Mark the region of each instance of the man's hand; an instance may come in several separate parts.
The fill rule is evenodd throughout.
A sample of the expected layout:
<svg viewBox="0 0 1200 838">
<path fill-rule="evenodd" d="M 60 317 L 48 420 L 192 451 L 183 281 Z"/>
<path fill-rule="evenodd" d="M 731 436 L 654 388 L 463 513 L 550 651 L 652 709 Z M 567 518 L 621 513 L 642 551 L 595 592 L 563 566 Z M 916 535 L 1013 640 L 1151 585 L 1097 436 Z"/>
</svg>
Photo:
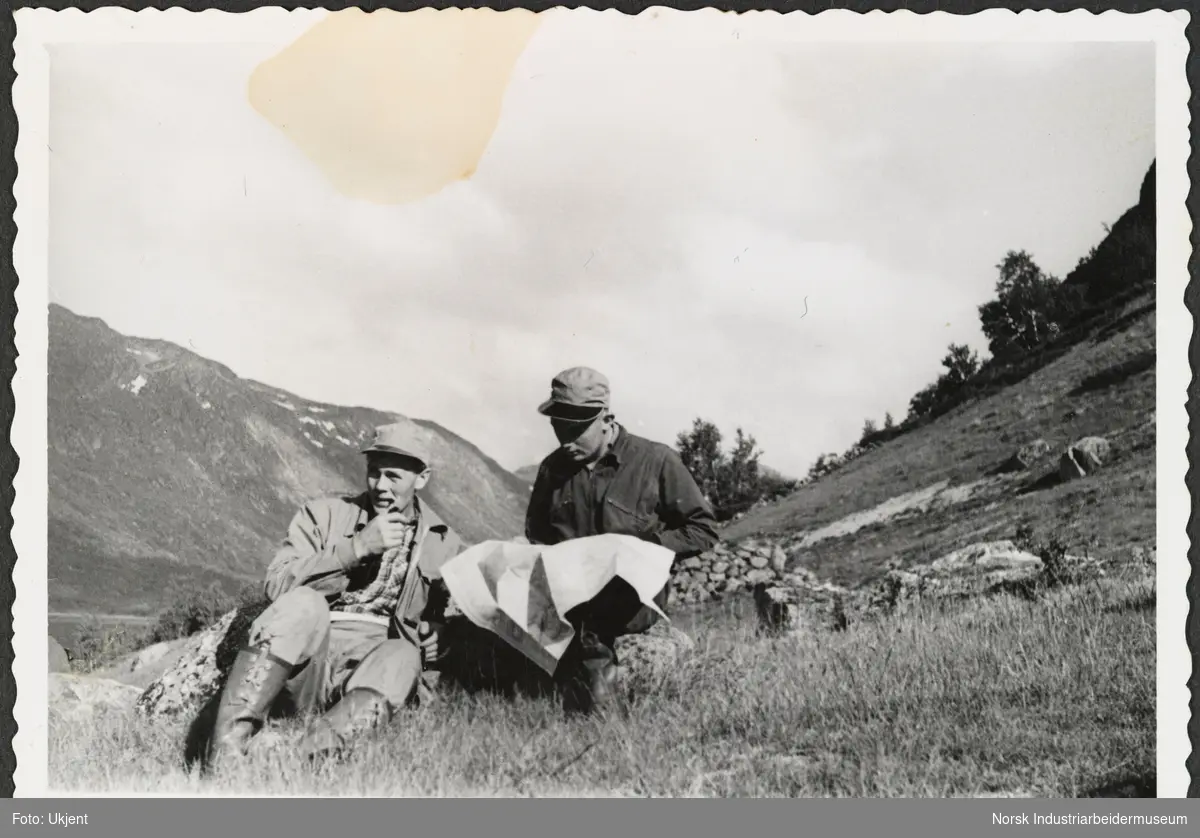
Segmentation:
<svg viewBox="0 0 1200 838">
<path fill-rule="evenodd" d="M 439 661 L 439 633 L 430 622 L 421 622 L 418 628 L 418 635 L 423 668 L 429 668 Z"/>
<path fill-rule="evenodd" d="M 354 537 L 353 542 L 356 555 L 360 560 L 381 555 L 389 549 L 402 545 L 406 528 L 406 523 L 398 510 L 389 510 L 385 513 L 376 516 L 360 531 Z"/>
</svg>

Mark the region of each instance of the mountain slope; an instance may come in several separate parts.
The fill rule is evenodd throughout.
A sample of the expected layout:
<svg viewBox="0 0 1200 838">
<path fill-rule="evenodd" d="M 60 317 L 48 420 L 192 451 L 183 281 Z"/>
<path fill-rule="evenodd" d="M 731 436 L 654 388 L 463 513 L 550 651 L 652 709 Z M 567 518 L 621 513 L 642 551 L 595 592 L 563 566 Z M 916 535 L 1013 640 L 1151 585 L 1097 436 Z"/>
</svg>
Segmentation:
<svg viewBox="0 0 1200 838">
<path fill-rule="evenodd" d="M 372 409 L 313 403 L 260 383 L 239 378 L 229 369 L 168 342 L 125 337 L 98 321 L 52 305 L 49 314 L 49 565 L 51 610 L 150 611 L 164 603 L 164 586 L 259 578 L 299 504 L 320 494 L 361 490 L 364 471 L 361 450 L 375 425 L 406 418 Z M 415 421 L 438 462 L 424 497 L 470 542 L 520 533 L 527 487 L 468 442 L 429 421 Z"/>
<path fill-rule="evenodd" d="M 1039 538 L 1065 537 L 1077 551 L 1115 560 L 1155 544 L 1156 373 L 1156 166 L 1151 162 L 1134 205 L 1120 216 L 1103 239 L 1063 281 L 1063 288 L 1079 291 L 1083 305 L 1069 328 L 1024 359 L 995 368 L 990 385 L 963 389 L 964 399 L 944 413 L 895 432 L 900 434 L 777 502 L 753 510 L 722 533 L 732 543 L 754 535 L 783 538 L 800 557 L 799 562 L 822 575 L 850 584 L 877 577 L 889 564 L 906 565 L 935 558 L 979 540 L 1012 538 L 1018 527 L 1030 527 Z M 1058 457 L 1068 445 L 1088 436 L 1106 437 L 1112 448 L 1103 469 L 1086 479 L 1063 482 L 1057 478 Z M 1028 471 L 1004 474 L 1001 466 L 1022 446 L 1040 440 L 1049 444 L 1051 455 Z"/>
<path fill-rule="evenodd" d="M 964 405 L 863 455 L 831 474 L 806 485 L 779 501 L 754 510 L 722 531 L 722 539 L 734 543 L 753 536 L 782 537 L 795 546 L 800 564 L 840 584 L 854 584 L 880 576 L 892 560 L 903 566 L 931 560 L 980 540 L 1012 538 L 1018 526 L 1029 525 L 1039 537 L 1060 536 L 1100 558 L 1118 559 L 1137 547 L 1153 548 L 1156 533 L 1155 326 L 1154 291 L 1148 291 L 1114 312 L 1110 322 L 1054 361 L 996 395 Z M 1068 444 L 1087 436 L 1105 436 L 1112 451 L 1103 468 L 1092 477 L 1063 483 L 1056 478 L 1059 456 Z M 1027 472 L 999 474 L 999 468 L 1017 449 L 1040 438 L 1051 445 L 1050 454 Z M 930 506 L 920 501 L 922 491 L 940 499 Z"/>
</svg>

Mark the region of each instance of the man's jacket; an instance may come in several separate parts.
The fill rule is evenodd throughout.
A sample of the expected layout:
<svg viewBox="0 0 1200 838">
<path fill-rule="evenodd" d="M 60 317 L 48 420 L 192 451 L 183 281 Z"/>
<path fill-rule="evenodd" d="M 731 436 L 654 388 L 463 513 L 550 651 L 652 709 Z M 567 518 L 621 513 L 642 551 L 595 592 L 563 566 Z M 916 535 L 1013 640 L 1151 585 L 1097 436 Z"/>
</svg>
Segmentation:
<svg viewBox="0 0 1200 838">
<path fill-rule="evenodd" d="M 684 558 L 709 550 L 717 541 L 713 512 L 676 452 L 667 446 L 629 433 L 624 427 L 618 426 L 618 435 L 607 453 L 590 469 L 570 462 L 559 448 L 541 463 L 528 507 L 525 534 L 531 543 L 552 545 L 570 539 L 602 534 L 628 534 L 662 545 Z"/>
<path fill-rule="evenodd" d="M 357 496 L 330 497 L 308 502 L 293 518 L 284 541 L 268 568 L 264 587 L 266 595 L 273 601 L 296 587 L 307 586 L 323 594 L 331 603 L 349 587 L 362 587 L 373 577 L 377 564 L 369 560 L 357 566 L 352 539 L 370 520 L 372 513 L 369 497 L 364 493 Z M 444 563 L 463 550 L 461 538 L 427 505 L 419 504 L 420 521 L 405 582 L 392 621 L 393 629 L 414 644 L 418 644 L 418 625 L 422 620 L 441 623 L 447 595 L 440 571 Z"/>
</svg>

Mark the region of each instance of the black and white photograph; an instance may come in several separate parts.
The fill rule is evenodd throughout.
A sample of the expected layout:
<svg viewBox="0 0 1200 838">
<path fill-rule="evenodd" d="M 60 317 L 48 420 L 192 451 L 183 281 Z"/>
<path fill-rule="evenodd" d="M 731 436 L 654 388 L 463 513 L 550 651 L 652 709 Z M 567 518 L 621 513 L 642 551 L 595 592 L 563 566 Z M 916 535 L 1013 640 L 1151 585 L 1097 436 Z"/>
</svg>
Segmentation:
<svg viewBox="0 0 1200 838">
<path fill-rule="evenodd" d="M 1187 496 L 1188 279 L 1186 15 L 745 13 L 568 9 L 287 10 L 265 6 L 249 13 L 20 10 L 17 15 L 18 174 L 14 551 L 17 790 L 26 795 L 365 797 L 1137 798 L 1188 795 Z"/>
</svg>

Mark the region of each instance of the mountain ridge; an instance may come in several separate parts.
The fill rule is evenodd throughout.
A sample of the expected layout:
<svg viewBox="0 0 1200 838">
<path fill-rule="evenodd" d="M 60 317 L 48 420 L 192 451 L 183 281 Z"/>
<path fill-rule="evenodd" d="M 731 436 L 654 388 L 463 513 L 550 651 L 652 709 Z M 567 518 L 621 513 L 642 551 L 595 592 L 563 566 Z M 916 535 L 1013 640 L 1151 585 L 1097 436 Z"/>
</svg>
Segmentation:
<svg viewBox="0 0 1200 838">
<path fill-rule="evenodd" d="M 77 314 L 54 303 L 49 307 L 48 388 L 49 544 L 50 608 L 61 611 L 151 611 L 165 604 L 171 587 L 219 584 L 228 587 L 259 578 L 300 504 L 317 496 L 361 491 L 364 472 L 361 451 L 377 424 L 409 421 L 434 452 L 435 472 L 422 497 L 469 542 L 519 534 L 527 491 L 520 480 L 467 440 L 432 421 L 362 406 L 348 407 L 306 399 L 269 384 L 239 377 L 231 368 L 170 341 L 121 335 L 99 318 Z"/>
</svg>

